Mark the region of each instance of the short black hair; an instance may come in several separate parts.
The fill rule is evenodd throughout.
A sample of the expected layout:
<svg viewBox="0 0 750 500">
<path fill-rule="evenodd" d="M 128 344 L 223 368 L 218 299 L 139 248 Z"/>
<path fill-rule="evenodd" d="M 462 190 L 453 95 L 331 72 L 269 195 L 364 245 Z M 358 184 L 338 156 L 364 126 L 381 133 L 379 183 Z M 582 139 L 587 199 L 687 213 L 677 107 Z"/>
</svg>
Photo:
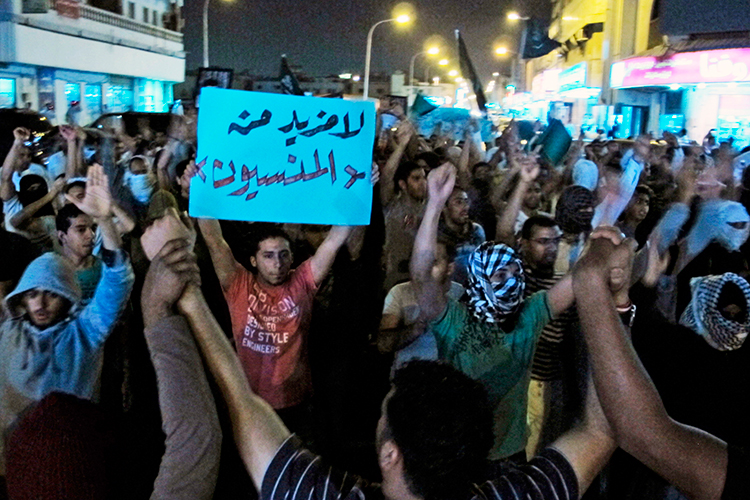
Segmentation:
<svg viewBox="0 0 750 500">
<path fill-rule="evenodd" d="M 430 170 L 438 168 L 440 165 L 440 156 L 432 151 L 424 151 L 415 156 L 415 163 L 420 160 L 424 160 Z"/>
<path fill-rule="evenodd" d="M 488 453 L 493 443 L 493 415 L 485 390 L 479 382 L 473 380 L 446 363 L 434 361 L 415 360 L 408 363 L 396 372 L 393 381 L 393 391 L 386 403 L 385 411 L 387 422 L 384 438 L 393 440 L 403 456 L 405 478 L 411 493 L 426 500 L 449 500 L 466 497 L 472 484 L 481 482 L 485 477 Z"/>
<path fill-rule="evenodd" d="M 71 189 L 75 187 L 81 187 L 85 190 L 87 185 L 87 181 L 82 179 L 81 180 L 77 180 L 67 183 L 63 190 L 63 194 L 68 194 Z"/>
<path fill-rule="evenodd" d="M 394 182 L 394 190 L 397 194 L 400 190 L 399 181 L 406 181 L 414 170 L 421 169 L 423 168 L 420 165 L 414 162 L 410 161 L 405 161 L 400 163 L 395 172 L 393 180 Z"/>
<path fill-rule="evenodd" d="M 525 240 L 531 239 L 533 231 L 535 227 L 548 228 L 558 227 L 557 222 L 551 217 L 543 215 L 536 215 L 528 218 L 524 223 L 521 230 L 521 238 Z"/>
<path fill-rule="evenodd" d="M 56 229 L 65 233 L 68 231 L 71 225 L 71 219 L 74 219 L 81 215 L 86 215 L 77 206 L 71 203 L 66 203 L 58 212 L 55 219 L 56 225 Z"/>
<path fill-rule="evenodd" d="M 261 243 L 267 239 L 278 238 L 285 239 L 289 244 L 291 249 L 292 239 L 285 230 L 279 225 L 270 223 L 258 223 L 253 226 L 259 226 L 254 228 L 254 233 L 251 246 L 250 248 L 252 256 L 255 256 L 259 250 Z"/>
<path fill-rule="evenodd" d="M 645 195 L 649 197 L 649 201 L 655 197 L 655 194 L 652 188 L 645 184 L 638 184 L 635 189 L 634 196 Z"/>
</svg>

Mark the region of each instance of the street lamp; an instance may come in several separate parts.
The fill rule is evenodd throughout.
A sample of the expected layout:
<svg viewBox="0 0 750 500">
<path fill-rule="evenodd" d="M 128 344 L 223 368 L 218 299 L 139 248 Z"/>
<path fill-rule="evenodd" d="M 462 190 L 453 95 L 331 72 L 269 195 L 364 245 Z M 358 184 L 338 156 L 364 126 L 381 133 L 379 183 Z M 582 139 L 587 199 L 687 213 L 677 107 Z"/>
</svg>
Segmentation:
<svg viewBox="0 0 750 500">
<path fill-rule="evenodd" d="M 208 12 L 209 4 L 210 0 L 204 0 L 203 17 L 203 67 L 209 67 L 209 59 L 208 36 Z M 226 1 L 232 1 L 230 0 L 223 0 Z"/>
<path fill-rule="evenodd" d="M 440 50 L 439 47 L 432 47 L 427 50 L 419 52 L 412 57 L 410 61 L 409 82 L 411 86 L 414 86 L 414 67 L 416 58 L 421 55 L 426 54 L 430 55 L 434 55 L 438 54 Z"/>
<path fill-rule="evenodd" d="M 508 53 L 508 49 L 505 47 L 499 47 L 494 51 L 499 55 L 507 55 Z"/>
<path fill-rule="evenodd" d="M 525 20 L 529 20 L 529 17 L 520 16 L 517 12 L 511 12 L 507 14 L 507 19 L 512 21 Z"/>
<path fill-rule="evenodd" d="M 374 24 L 369 30 L 367 38 L 366 55 L 364 80 L 363 99 L 369 99 L 369 93 L 370 65 L 371 57 L 372 41 L 373 33 L 376 27 L 384 23 L 395 22 L 402 24 L 408 23 L 411 19 L 410 15 L 404 14 L 393 18 L 380 21 Z"/>
<path fill-rule="evenodd" d="M 449 71 L 448 75 L 452 77 L 454 77 L 458 76 L 458 71 L 454 69 L 454 70 Z"/>
<path fill-rule="evenodd" d="M 449 60 L 447 59 L 442 59 L 437 63 L 441 66 L 445 66 L 449 64 Z"/>
</svg>

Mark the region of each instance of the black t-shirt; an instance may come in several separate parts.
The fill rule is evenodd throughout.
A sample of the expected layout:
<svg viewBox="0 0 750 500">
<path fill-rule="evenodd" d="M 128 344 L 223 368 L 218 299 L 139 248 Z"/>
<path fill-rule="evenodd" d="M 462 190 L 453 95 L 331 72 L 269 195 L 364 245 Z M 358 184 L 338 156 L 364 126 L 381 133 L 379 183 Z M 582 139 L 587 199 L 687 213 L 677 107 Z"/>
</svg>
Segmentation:
<svg viewBox="0 0 750 500">
<path fill-rule="evenodd" d="M 303 448 L 302 443 L 296 436 L 291 436 L 280 448 L 265 474 L 261 490 L 260 500 L 290 500 L 294 499 L 315 500 L 381 500 L 383 496 L 380 486 L 357 476 L 339 471 L 325 464 L 320 457 Z M 578 485 L 574 470 L 565 457 L 554 449 L 548 448 L 526 465 L 513 468 L 501 476 L 478 487 L 473 491 L 467 491 L 466 500 L 513 500 L 517 499 L 532 500 L 578 500 Z"/>
<path fill-rule="evenodd" d="M 29 241 L 29 240 L 17 234 L 0 229 L 0 282 L 9 281 L 17 282 L 30 262 L 39 255 Z"/>
<path fill-rule="evenodd" d="M 721 499 L 724 500 L 745 500 L 750 498 L 750 452 L 745 448 L 735 447 L 729 444 L 728 453 L 728 463 L 725 484 Z"/>
</svg>

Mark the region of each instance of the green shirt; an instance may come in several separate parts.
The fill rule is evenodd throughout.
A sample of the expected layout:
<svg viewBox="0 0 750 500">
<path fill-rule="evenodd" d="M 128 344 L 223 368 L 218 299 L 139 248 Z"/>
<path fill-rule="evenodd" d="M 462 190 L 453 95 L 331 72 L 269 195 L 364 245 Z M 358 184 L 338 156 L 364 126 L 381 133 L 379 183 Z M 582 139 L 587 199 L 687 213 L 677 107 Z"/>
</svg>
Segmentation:
<svg viewBox="0 0 750 500">
<path fill-rule="evenodd" d="M 486 323 L 475 318 L 463 303 L 450 299 L 442 316 L 430 326 L 436 338 L 439 358 L 449 362 L 460 371 L 483 384 L 488 393 L 490 402 L 494 409 L 494 428 L 495 442 L 488 458 L 495 460 L 509 457 L 525 448 L 527 436 L 526 414 L 527 410 L 527 395 L 530 376 L 530 368 L 537 342 L 544 327 L 552 319 L 546 291 L 540 291 L 526 299 L 513 332 L 504 332 L 495 324 Z"/>
</svg>

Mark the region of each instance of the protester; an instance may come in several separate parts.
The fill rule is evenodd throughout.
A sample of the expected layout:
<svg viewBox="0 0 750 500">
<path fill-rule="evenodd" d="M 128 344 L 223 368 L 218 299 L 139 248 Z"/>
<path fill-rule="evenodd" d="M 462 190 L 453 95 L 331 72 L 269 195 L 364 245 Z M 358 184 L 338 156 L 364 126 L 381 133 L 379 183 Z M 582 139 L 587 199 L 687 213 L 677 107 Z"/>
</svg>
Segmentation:
<svg viewBox="0 0 750 500">
<path fill-rule="evenodd" d="M 452 280 L 465 288 L 468 284 L 468 265 L 469 255 L 482 243 L 486 240 L 483 228 L 478 224 L 469 219 L 469 203 L 466 191 L 454 186 L 454 190 L 448 200 L 439 223 L 439 230 L 440 238 L 450 243 L 455 249 L 455 267 L 453 273 Z"/>
<path fill-rule="evenodd" d="M 67 259 L 52 253 L 45 254 L 33 261 L 25 271 L 17 286 L 5 299 L 5 305 L 11 316 L 0 325 L 0 351 L 2 358 L 0 365 L 0 424 L 3 433 L 30 404 L 55 391 L 61 391 L 86 399 L 93 398 L 101 368 L 102 347 L 129 297 L 133 281 L 132 271 L 127 256 L 121 248 L 121 240 L 112 223 L 111 202 L 107 178 L 100 167 L 90 167 L 88 174 L 89 188 L 83 201 L 75 200 L 76 206 L 85 214 L 97 220 L 104 234 L 104 247 L 102 275 L 93 298 L 88 305 L 81 305 L 81 291 L 76 281 L 73 265 Z"/>
</svg>

